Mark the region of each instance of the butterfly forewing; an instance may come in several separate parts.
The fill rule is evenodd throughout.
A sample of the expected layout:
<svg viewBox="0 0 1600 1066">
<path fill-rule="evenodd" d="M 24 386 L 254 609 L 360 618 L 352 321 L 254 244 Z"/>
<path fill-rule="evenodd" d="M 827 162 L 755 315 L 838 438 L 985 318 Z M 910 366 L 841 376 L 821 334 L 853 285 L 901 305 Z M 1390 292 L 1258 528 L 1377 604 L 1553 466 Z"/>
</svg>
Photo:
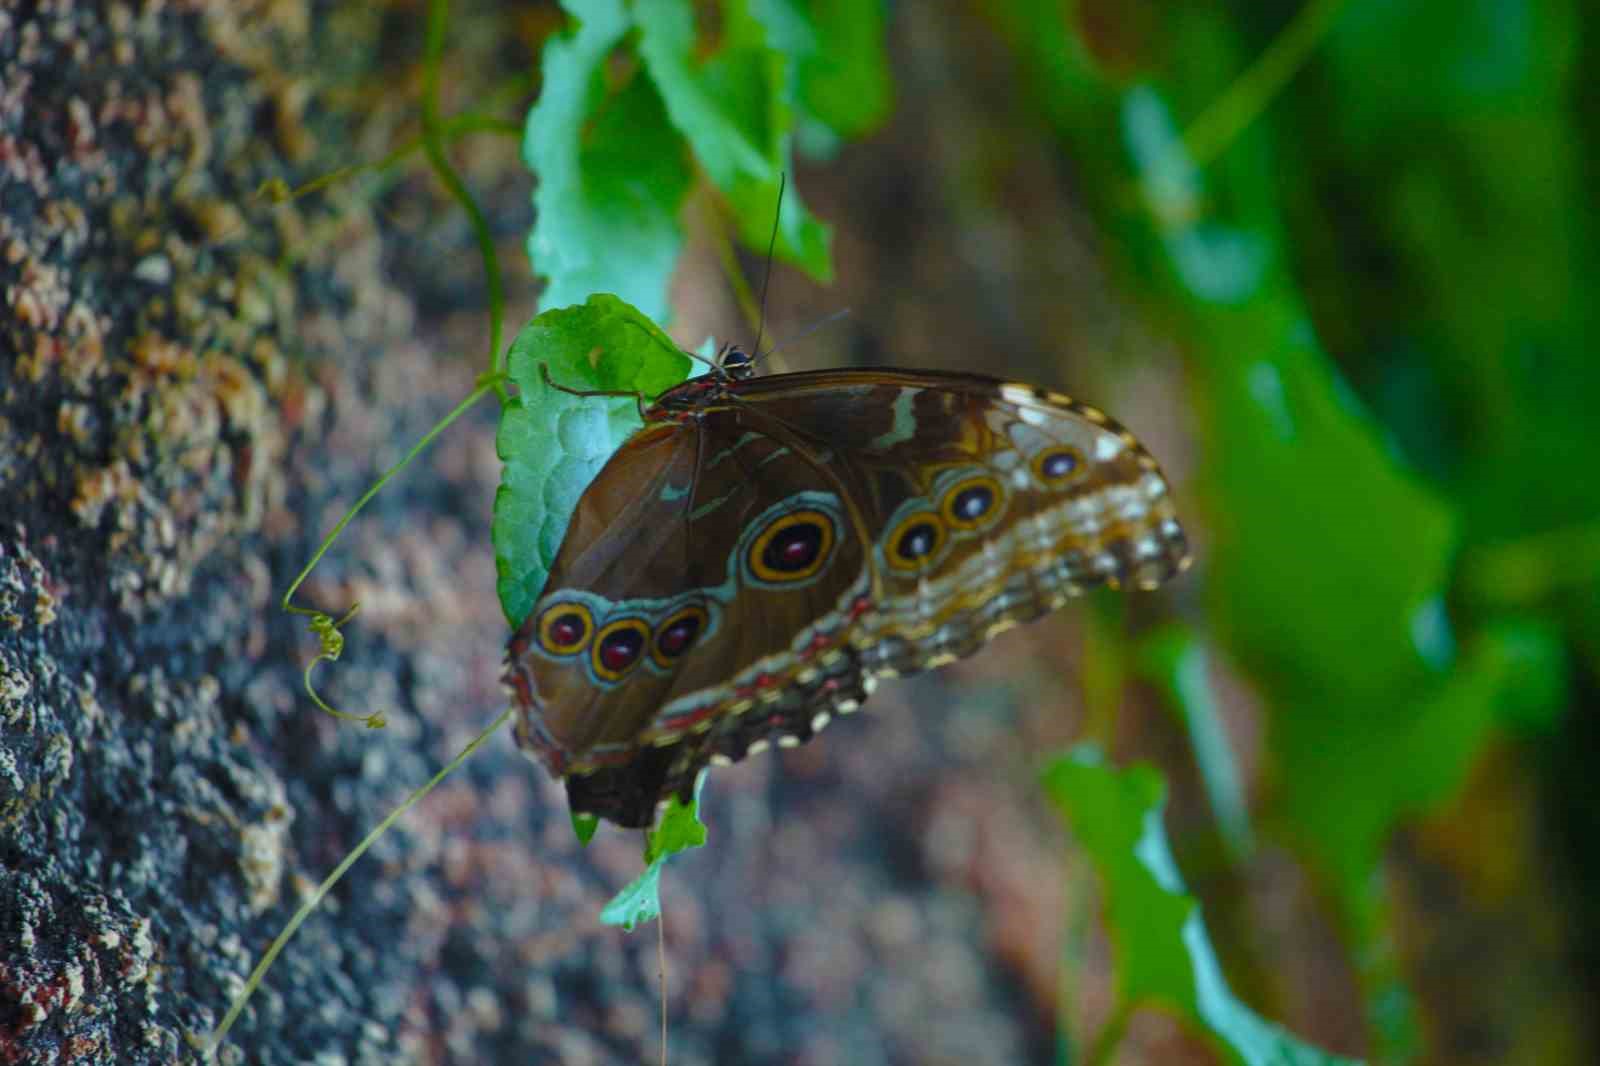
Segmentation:
<svg viewBox="0 0 1600 1066">
<path fill-rule="evenodd" d="M 865 699 L 875 679 L 939 665 L 1101 583 L 1155 587 L 1187 563 L 1186 545 L 1158 465 L 1131 435 L 1098 411 L 1051 392 L 972 375 L 860 369 L 690 383 L 663 397 L 652 415 L 660 420 L 630 439 L 585 492 L 539 603 L 510 646 L 507 675 L 523 713 L 519 736 L 556 774 L 567 774 L 572 805 L 630 826 L 650 823 L 657 800 L 687 790 L 706 761 L 737 759 L 772 742 L 799 743 Z"/>
</svg>

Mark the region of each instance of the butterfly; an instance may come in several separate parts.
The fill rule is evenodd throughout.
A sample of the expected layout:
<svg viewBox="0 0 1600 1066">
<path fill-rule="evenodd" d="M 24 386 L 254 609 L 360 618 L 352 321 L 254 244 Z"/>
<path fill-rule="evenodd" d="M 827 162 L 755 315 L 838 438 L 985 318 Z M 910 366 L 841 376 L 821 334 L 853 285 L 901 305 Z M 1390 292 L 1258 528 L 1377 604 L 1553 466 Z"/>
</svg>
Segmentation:
<svg viewBox="0 0 1600 1066">
<path fill-rule="evenodd" d="M 719 351 L 707 373 L 670 388 L 642 413 L 645 423 L 612 456 L 579 499 L 541 594 L 508 645 L 503 678 L 517 710 L 517 743 L 566 784 L 571 809 L 629 827 L 647 827 L 669 795 L 688 799 L 701 768 L 811 739 L 834 718 L 857 710 L 879 680 L 944 665 L 1095 586 L 1155 588 L 1188 566 L 1191 556 L 1166 481 L 1156 461 L 1132 434 L 1097 409 L 1050 390 L 974 374 L 873 368 L 758 375 L 750 353 L 730 345 Z"/>
</svg>

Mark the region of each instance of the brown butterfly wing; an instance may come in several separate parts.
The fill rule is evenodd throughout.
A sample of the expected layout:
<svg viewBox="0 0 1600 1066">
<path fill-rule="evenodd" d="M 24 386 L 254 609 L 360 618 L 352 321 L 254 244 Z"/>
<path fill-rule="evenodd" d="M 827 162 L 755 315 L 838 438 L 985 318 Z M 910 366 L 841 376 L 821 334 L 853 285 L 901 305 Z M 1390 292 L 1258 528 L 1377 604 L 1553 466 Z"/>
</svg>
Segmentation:
<svg viewBox="0 0 1600 1066">
<path fill-rule="evenodd" d="M 649 825 L 659 800 L 672 792 L 687 794 L 697 771 L 712 755 L 703 744 L 714 723 L 710 713 L 662 726 L 656 721 L 686 693 L 726 693 L 723 704 L 741 687 L 765 684 L 763 662 L 784 660 L 795 635 L 838 609 L 865 574 L 865 554 L 847 519 L 847 506 L 827 475 L 749 425 L 745 409 L 729 407 L 708 410 L 682 424 L 656 423 L 635 434 L 612 458 L 582 496 L 540 598 L 509 645 L 506 677 L 521 712 L 517 737 L 556 774 L 567 777 L 573 809 L 602 815 L 624 825 Z"/>
<path fill-rule="evenodd" d="M 628 442 L 585 493 L 539 604 L 511 645 L 507 674 L 523 710 L 518 738 L 567 779 L 572 806 L 630 826 L 650 823 L 658 799 L 687 792 L 706 761 L 732 761 L 774 742 L 797 745 L 866 698 L 876 677 L 910 673 L 969 653 L 996 634 L 1100 583 L 1153 587 L 1183 568 L 1188 552 L 1159 468 L 1132 436 L 1098 411 L 1054 393 L 977 376 L 862 370 L 794 374 L 732 383 L 712 402 L 687 388 L 677 409 L 670 393 L 662 407 L 684 421 L 647 428 Z M 561 655 L 549 638 L 574 631 L 548 622 L 563 604 L 590 611 L 590 642 L 634 618 L 633 637 L 660 642 L 685 617 L 698 627 L 692 645 L 676 658 L 651 660 L 619 680 L 608 679 L 598 643 L 585 643 L 586 656 Z M 829 527 L 817 572 L 786 575 L 761 566 L 776 544 L 804 563 L 808 523 Z"/>
<path fill-rule="evenodd" d="M 841 481 L 855 523 L 871 541 L 871 570 L 846 626 L 832 631 L 824 654 L 785 664 L 786 682 L 765 708 L 720 717 L 709 746 L 716 756 L 733 761 L 766 742 L 802 743 L 839 713 L 854 711 L 880 677 L 912 673 L 969 654 L 998 633 L 1059 606 L 1072 596 L 1101 584 L 1154 588 L 1188 565 L 1188 549 L 1160 468 L 1133 436 L 1100 411 L 1056 393 L 979 376 L 877 369 L 793 374 L 738 383 L 737 394 L 753 422 Z"/>
</svg>

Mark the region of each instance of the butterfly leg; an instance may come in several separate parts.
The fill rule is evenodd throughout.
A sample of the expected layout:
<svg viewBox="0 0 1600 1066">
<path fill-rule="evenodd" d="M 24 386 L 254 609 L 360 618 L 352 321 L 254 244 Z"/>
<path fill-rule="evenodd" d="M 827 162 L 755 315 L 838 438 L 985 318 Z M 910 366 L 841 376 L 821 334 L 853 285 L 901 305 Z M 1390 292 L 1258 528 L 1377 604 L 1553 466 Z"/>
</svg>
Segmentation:
<svg viewBox="0 0 1600 1066">
<path fill-rule="evenodd" d="M 631 398 L 635 401 L 641 421 L 647 421 L 646 416 L 647 407 L 643 394 L 635 390 L 584 390 L 576 389 L 554 382 L 550 375 L 547 364 L 540 363 L 540 373 L 547 387 L 580 398 L 600 397 L 605 398 Z"/>
</svg>

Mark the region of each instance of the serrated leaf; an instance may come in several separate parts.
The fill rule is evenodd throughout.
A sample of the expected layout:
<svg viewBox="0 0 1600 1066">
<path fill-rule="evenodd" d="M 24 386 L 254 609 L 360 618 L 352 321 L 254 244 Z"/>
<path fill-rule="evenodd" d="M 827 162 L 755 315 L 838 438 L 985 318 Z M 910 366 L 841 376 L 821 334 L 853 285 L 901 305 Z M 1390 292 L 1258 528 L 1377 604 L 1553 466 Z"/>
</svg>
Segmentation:
<svg viewBox="0 0 1600 1066">
<path fill-rule="evenodd" d="M 706 840 L 706 826 L 698 819 L 698 806 L 706 774 L 703 770 L 696 780 L 693 798 L 685 804 L 675 796 L 670 797 L 658 827 L 647 834 L 645 857 L 647 869 L 605 905 L 600 915 L 602 923 L 621 926 L 630 932 L 639 924 L 659 917 L 661 908 L 659 892 L 660 878 L 666 862 L 674 855 L 690 848 L 702 846 Z"/>
<path fill-rule="evenodd" d="M 567 3 L 568 10 L 582 19 L 576 31 L 552 38 L 544 47 L 541 94 L 529 115 L 522 153 L 538 179 L 534 197 L 536 216 L 528 248 L 535 272 L 549 281 L 539 305 L 545 309 L 577 303 L 593 292 L 615 292 L 658 321 L 669 317 L 668 285 L 684 240 L 678 216 L 691 180 L 682 140 L 668 122 L 663 102 L 648 78 L 636 77 L 616 91 L 605 85 L 605 63 L 631 26 L 621 0 L 590 0 L 584 4 Z"/>
<path fill-rule="evenodd" d="M 689 142 L 699 162 L 733 207 L 742 239 L 753 249 L 764 250 L 778 208 L 776 255 L 824 282 L 832 278 L 828 228 L 811 216 L 792 187 L 778 204 L 780 177 L 791 169 L 789 151 L 794 119 L 792 102 L 794 90 L 789 57 L 768 45 L 766 30 L 739 4 L 730 4 L 724 13 L 723 34 L 716 53 L 698 60 L 693 7 L 685 0 L 638 0 L 632 11 L 640 33 L 638 50 L 665 103 L 672 122 Z"/>
<path fill-rule="evenodd" d="M 642 874 L 606 903 L 600 914 L 600 920 L 603 924 L 619 926 L 630 932 L 639 924 L 660 917 L 659 881 L 665 859 L 661 858 L 651 862 Z"/>
<path fill-rule="evenodd" d="M 1108 925 L 1117 951 L 1117 986 L 1122 1005 L 1176 1009 L 1187 1021 L 1213 1036 L 1230 1061 L 1247 1066 L 1336 1066 L 1354 1061 L 1317 1050 L 1254 1013 L 1231 993 L 1207 935 L 1197 902 L 1185 892 L 1161 824 L 1166 787 L 1157 771 L 1140 765 L 1121 772 L 1105 765 L 1097 750 L 1083 746 L 1053 760 L 1042 774 L 1045 788 L 1104 882 Z"/>
<path fill-rule="evenodd" d="M 683 803 L 675 796 L 670 797 L 659 824 L 649 833 L 645 856 L 646 862 L 656 862 L 690 848 L 703 846 L 707 837 L 705 825 L 698 819 L 698 806 L 707 771 L 702 770 L 696 779 L 693 797 L 689 803 Z"/>
<path fill-rule="evenodd" d="M 547 386 L 539 367 L 546 366 L 553 381 L 570 389 L 637 392 L 647 400 L 685 379 L 690 362 L 665 333 L 636 309 L 611 294 L 595 294 L 583 305 L 543 312 L 528 323 L 511 344 L 507 370 L 520 392 L 502 411 L 496 442 L 503 469 L 492 522 L 500 601 L 509 623 L 516 628 L 538 596 L 578 498 L 612 453 L 640 423 L 635 399 L 578 397 Z"/>
</svg>

